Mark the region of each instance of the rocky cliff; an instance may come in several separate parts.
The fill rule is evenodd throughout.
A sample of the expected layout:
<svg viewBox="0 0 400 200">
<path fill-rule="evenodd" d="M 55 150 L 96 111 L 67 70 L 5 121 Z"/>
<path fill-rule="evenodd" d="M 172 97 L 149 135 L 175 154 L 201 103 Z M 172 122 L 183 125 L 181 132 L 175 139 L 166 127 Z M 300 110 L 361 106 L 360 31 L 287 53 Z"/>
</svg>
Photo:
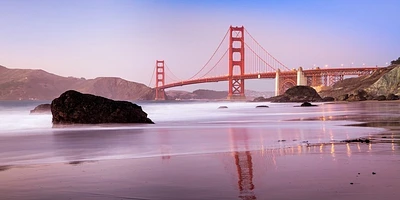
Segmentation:
<svg viewBox="0 0 400 200">
<path fill-rule="evenodd" d="M 378 70 L 372 74 L 353 78 L 349 78 L 339 82 L 333 85 L 330 89 L 324 90 L 319 93 L 322 97 L 331 96 L 338 100 L 345 100 L 348 98 L 360 96 L 361 93 L 364 99 L 375 99 L 379 96 L 384 95 L 382 96 L 399 95 L 400 93 L 400 65 L 392 65 Z"/>
<path fill-rule="evenodd" d="M 0 100 L 51 100 L 59 96 L 64 92 L 68 90 L 75 90 L 80 92 L 93 94 L 117 100 L 126 100 L 149 99 L 154 99 L 154 91 L 143 84 L 128 81 L 120 78 L 110 77 L 104 77 L 87 80 L 83 78 L 64 77 L 49 73 L 43 70 L 23 69 L 11 69 L 1 66 L 0 67 Z"/>
</svg>

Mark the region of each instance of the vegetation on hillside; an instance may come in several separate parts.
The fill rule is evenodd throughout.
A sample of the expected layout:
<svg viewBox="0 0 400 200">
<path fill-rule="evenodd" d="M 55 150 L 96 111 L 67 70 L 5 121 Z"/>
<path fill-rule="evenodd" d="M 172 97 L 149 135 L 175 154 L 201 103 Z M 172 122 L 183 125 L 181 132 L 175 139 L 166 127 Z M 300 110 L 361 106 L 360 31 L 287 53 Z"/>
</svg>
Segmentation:
<svg viewBox="0 0 400 200">
<path fill-rule="evenodd" d="M 396 60 L 391 61 L 392 66 L 393 65 L 398 64 L 400 64 L 400 57 Z"/>
</svg>

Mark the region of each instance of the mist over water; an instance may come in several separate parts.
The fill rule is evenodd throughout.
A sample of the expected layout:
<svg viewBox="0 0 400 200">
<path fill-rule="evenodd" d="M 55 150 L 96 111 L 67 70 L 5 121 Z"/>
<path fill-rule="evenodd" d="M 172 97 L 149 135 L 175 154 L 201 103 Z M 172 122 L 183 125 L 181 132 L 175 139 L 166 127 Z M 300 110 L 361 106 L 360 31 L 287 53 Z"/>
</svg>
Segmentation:
<svg viewBox="0 0 400 200">
<path fill-rule="evenodd" d="M 178 155 L 198 154 L 254 150 L 293 147 L 310 143 L 320 143 L 336 141 L 352 138 L 362 137 L 381 132 L 384 129 L 347 126 L 342 125 L 358 123 L 347 121 L 323 121 L 335 116 L 348 115 L 356 115 L 361 112 L 366 112 L 365 108 L 359 104 L 325 104 L 319 103 L 319 107 L 295 107 L 297 103 L 262 103 L 270 108 L 254 108 L 261 103 L 243 102 L 195 102 L 137 102 L 156 124 L 136 124 L 82 125 L 53 128 L 51 122 L 52 114 L 36 115 L 30 115 L 29 111 L 42 102 L 0 102 L 0 165 L 30 164 L 79 161 L 130 158 L 157 157 L 166 157 Z M 302 121 L 306 118 L 323 117 L 321 121 Z M 218 109 L 219 106 L 227 106 L 227 109 Z"/>
</svg>

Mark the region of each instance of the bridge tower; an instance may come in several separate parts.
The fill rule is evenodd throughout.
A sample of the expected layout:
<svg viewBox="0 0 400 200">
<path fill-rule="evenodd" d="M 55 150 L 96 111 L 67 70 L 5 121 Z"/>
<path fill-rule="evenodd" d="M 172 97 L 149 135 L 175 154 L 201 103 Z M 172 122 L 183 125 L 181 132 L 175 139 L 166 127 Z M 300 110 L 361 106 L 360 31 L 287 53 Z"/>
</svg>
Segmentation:
<svg viewBox="0 0 400 200">
<path fill-rule="evenodd" d="M 233 76 L 240 76 L 244 75 L 245 71 L 244 48 L 244 26 L 236 27 L 230 26 L 229 35 L 230 35 L 229 40 L 229 64 L 228 68 L 229 74 L 229 82 L 228 99 L 245 99 L 244 88 L 244 78 L 233 78 Z"/>
<path fill-rule="evenodd" d="M 158 87 L 160 86 L 164 86 L 165 82 L 165 77 L 164 64 L 164 60 L 156 60 L 156 79 L 155 96 L 155 100 L 165 100 L 165 94 L 164 89 Z"/>
</svg>

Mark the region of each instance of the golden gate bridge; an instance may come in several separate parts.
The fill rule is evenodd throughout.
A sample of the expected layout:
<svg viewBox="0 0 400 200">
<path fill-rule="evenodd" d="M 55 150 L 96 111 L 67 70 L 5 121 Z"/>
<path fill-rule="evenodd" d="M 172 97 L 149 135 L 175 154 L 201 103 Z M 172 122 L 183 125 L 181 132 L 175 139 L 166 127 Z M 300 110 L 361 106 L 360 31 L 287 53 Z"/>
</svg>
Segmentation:
<svg viewBox="0 0 400 200">
<path fill-rule="evenodd" d="M 155 100 L 166 100 L 165 89 L 170 88 L 187 85 L 211 82 L 228 81 L 228 99 L 245 99 L 245 79 L 275 79 L 275 95 L 283 94 L 287 89 L 296 85 L 318 86 L 322 85 L 329 86 L 349 75 L 363 75 L 370 74 L 379 69 L 378 66 L 370 67 L 369 66 L 345 68 L 327 68 L 305 69 L 301 67 L 297 69 L 290 69 L 264 49 L 256 39 L 242 26 L 238 27 L 230 26 L 223 38 L 212 55 L 202 68 L 191 77 L 186 79 L 180 79 L 169 69 L 164 60 L 157 60 L 151 80 L 155 80 L 155 92 L 156 90 Z M 228 72 L 225 70 L 228 66 Z"/>
</svg>

